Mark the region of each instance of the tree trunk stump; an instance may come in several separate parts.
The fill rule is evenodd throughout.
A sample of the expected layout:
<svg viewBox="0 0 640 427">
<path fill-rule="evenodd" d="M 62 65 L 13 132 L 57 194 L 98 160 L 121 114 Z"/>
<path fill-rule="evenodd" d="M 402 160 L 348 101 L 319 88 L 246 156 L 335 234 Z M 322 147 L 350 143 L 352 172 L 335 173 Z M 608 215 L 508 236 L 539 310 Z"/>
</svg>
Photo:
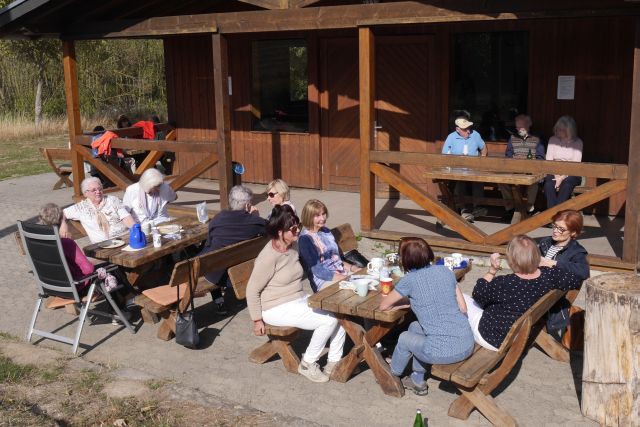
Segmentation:
<svg viewBox="0 0 640 427">
<path fill-rule="evenodd" d="M 584 359 L 582 385 L 582 414 L 606 426 L 640 426 L 640 277 L 632 274 L 608 273 L 586 280 L 586 306 L 584 348 Z"/>
</svg>

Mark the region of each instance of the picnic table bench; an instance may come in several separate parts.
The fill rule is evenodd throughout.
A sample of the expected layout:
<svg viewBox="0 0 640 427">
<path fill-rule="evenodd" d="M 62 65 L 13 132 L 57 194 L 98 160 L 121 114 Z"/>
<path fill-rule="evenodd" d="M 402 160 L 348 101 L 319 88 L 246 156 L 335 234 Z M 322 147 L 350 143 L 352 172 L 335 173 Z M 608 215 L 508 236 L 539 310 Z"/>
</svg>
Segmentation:
<svg viewBox="0 0 640 427">
<path fill-rule="evenodd" d="M 193 294 L 194 298 L 206 296 L 218 286 L 207 281 L 204 277 L 207 273 L 232 267 L 249 259 L 255 258 L 269 240 L 265 237 L 258 237 L 178 262 L 173 269 L 169 284 L 146 290 L 135 298 L 136 303 L 142 307 L 145 320 L 155 323 L 158 315 L 164 319 L 157 332 L 157 337 L 163 340 L 170 340 L 175 334 L 176 308 L 182 313 L 188 306 L 192 295 L 189 285 L 189 279 L 194 287 Z M 175 286 L 179 286 L 181 298 L 177 301 L 177 290 Z"/>
<path fill-rule="evenodd" d="M 69 177 L 72 173 L 71 156 L 71 150 L 67 148 L 49 148 L 41 147 L 40 151 L 53 171 L 58 177 L 58 181 L 53 186 L 53 190 L 59 189 L 64 185 L 68 187 L 72 187 L 73 183 Z M 54 162 L 57 160 L 62 160 L 66 162 L 59 165 Z"/>
</svg>

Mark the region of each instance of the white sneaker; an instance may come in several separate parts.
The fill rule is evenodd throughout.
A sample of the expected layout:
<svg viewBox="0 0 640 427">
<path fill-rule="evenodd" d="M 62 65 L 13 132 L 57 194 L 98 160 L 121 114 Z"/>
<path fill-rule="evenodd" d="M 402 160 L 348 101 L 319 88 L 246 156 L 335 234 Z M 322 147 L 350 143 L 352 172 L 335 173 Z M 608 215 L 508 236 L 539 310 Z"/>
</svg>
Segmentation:
<svg viewBox="0 0 640 427">
<path fill-rule="evenodd" d="M 323 370 L 326 375 L 330 377 L 335 367 L 339 362 L 327 362 L 324 367 L 324 370 Z"/>
<path fill-rule="evenodd" d="M 298 372 L 305 377 L 313 382 L 321 383 L 329 381 L 329 377 L 324 373 L 321 370 L 318 364 L 314 362 L 315 363 L 308 364 L 307 362 L 301 361 L 298 368 Z"/>
</svg>

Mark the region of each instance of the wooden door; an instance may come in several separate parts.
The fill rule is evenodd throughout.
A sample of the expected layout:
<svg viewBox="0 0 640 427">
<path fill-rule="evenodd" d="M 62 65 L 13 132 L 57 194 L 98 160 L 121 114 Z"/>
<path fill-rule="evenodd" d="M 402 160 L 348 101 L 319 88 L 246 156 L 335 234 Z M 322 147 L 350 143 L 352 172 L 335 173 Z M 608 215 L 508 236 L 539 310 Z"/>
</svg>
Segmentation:
<svg viewBox="0 0 640 427">
<path fill-rule="evenodd" d="M 376 37 L 376 118 L 375 147 L 379 150 L 425 152 L 434 152 L 438 125 L 436 118 L 437 103 L 434 96 L 434 64 L 431 58 L 433 54 L 432 36 L 398 36 Z M 404 165 L 394 167 L 404 176 L 424 189 L 432 187 L 431 182 L 422 176 L 424 166 Z M 378 181 L 377 192 L 381 196 L 393 190 L 387 185 Z"/>
<path fill-rule="evenodd" d="M 359 192 L 359 112 L 358 63 L 358 44 L 356 38 L 342 38 L 338 39 L 327 39 L 322 42 L 322 59 L 321 127 L 322 161 L 322 188 L 331 190 L 352 191 Z"/>
<path fill-rule="evenodd" d="M 434 152 L 438 129 L 436 114 L 439 103 L 434 100 L 435 72 L 429 68 L 434 67 L 432 43 L 432 36 L 385 36 L 376 38 L 376 119 L 381 128 L 377 131 L 376 148 L 382 150 Z M 321 102 L 322 182 L 324 189 L 349 191 L 359 191 L 359 148 L 358 55 L 357 38 L 344 39 L 327 39 L 323 41 L 322 88 Z M 423 168 L 415 166 L 402 166 L 399 171 L 434 194 L 436 189 L 421 176 Z M 378 192 L 386 194 L 389 186 L 378 184 Z"/>
</svg>

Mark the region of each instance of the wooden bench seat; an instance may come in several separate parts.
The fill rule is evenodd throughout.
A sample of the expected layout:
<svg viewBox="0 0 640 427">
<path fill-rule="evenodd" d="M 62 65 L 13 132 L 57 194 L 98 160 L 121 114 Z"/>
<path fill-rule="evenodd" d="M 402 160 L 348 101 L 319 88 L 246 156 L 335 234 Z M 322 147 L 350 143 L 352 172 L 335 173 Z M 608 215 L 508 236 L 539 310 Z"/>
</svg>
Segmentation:
<svg viewBox="0 0 640 427">
<path fill-rule="evenodd" d="M 73 183 L 69 177 L 72 173 L 71 158 L 71 150 L 67 148 L 47 148 L 41 147 L 40 151 L 53 171 L 58 177 L 58 181 L 53 185 L 53 190 L 56 190 L 60 188 L 64 185 L 68 187 L 72 187 Z M 69 161 L 69 163 L 57 164 L 54 162 L 57 160 Z"/>
<path fill-rule="evenodd" d="M 278 355 L 284 364 L 286 370 L 292 373 L 298 373 L 298 367 L 300 362 L 299 358 L 292 348 L 291 344 L 298 334 L 299 329 L 295 327 L 281 327 L 265 324 L 265 330 L 268 340 L 267 342 L 252 350 L 249 355 L 249 361 L 256 363 L 261 364 L 266 362 L 276 355 Z M 253 269 L 255 258 L 231 267 L 228 271 L 229 277 L 233 287 L 237 299 L 246 299 L 246 288 Z M 350 224 L 344 224 L 331 230 L 340 250 L 344 253 L 357 248 L 357 239 Z"/>
<path fill-rule="evenodd" d="M 465 420 L 470 414 L 476 407 L 493 425 L 516 426 L 516 421 L 512 416 L 497 405 L 491 394 L 502 382 L 517 363 L 525 350 L 532 341 L 538 344 L 547 352 L 552 348 L 546 340 L 551 339 L 544 329 L 542 317 L 554 304 L 564 296 L 565 292 L 558 290 L 553 290 L 548 293 L 518 319 L 511 328 L 498 351 L 490 351 L 476 344 L 473 354 L 465 360 L 454 364 L 432 366 L 431 375 L 444 381 L 451 382 L 457 387 L 461 394 L 451 405 L 448 412 L 449 416 Z"/>
<path fill-rule="evenodd" d="M 165 285 L 166 291 L 176 295 L 176 286 L 187 284 L 191 273 L 191 281 L 196 284 L 193 294 L 194 298 L 205 297 L 217 286 L 208 282 L 203 276 L 210 272 L 229 268 L 250 259 L 254 259 L 267 242 L 267 237 L 259 237 L 232 245 L 198 256 L 179 262 L 174 267 L 169 283 Z M 191 291 L 187 285 L 180 294 L 180 301 L 167 305 L 159 304 L 147 295 L 138 296 L 135 302 L 143 307 L 143 315 L 153 322 L 158 316 L 164 319 L 157 332 L 157 337 L 163 340 L 170 340 L 175 334 L 176 309 L 182 312 L 188 308 L 191 295 Z"/>
</svg>

